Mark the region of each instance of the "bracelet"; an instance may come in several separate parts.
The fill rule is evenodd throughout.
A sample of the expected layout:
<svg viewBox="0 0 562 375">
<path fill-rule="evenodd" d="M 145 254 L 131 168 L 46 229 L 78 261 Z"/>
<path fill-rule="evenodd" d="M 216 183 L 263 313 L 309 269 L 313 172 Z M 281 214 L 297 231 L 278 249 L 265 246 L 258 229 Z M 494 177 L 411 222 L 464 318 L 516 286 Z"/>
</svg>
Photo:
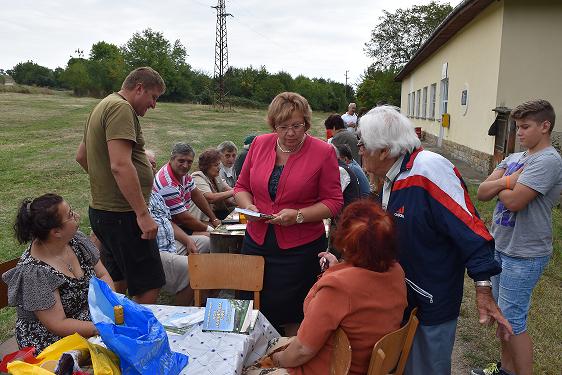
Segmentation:
<svg viewBox="0 0 562 375">
<path fill-rule="evenodd" d="M 492 282 L 489 280 L 482 280 L 480 281 L 475 281 L 475 287 L 487 287 L 492 288 Z"/>
<path fill-rule="evenodd" d="M 506 177 L 506 189 L 510 189 L 510 176 L 508 175 L 504 176 Z"/>
</svg>

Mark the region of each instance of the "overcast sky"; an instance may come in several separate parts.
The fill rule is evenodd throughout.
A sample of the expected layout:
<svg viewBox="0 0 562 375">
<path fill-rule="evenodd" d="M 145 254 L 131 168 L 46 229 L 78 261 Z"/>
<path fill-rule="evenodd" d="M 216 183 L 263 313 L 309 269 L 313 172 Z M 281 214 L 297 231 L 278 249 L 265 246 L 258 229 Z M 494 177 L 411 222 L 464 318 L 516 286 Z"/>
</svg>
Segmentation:
<svg viewBox="0 0 562 375">
<path fill-rule="evenodd" d="M 86 58 L 93 44 L 102 41 L 121 46 L 136 32 L 149 28 L 163 33 L 164 37 L 172 43 L 178 38 L 188 51 L 187 62 L 196 69 L 202 70 L 213 75 L 216 13 L 210 6 L 216 5 L 217 1 L 207 0 L 47 0 L 0 0 L 0 69 L 11 69 L 16 63 L 30 60 L 52 69 L 65 66 L 70 56 L 76 56 L 75 49 L 82 49 Z M 295 77 L 300 74 L 310 77 L 320 77 L 344 83 L 347 69 L 350 84 L 355 84 L 372 61 L 363 52 L 364 45 L 370 38 L 370 32 L 378 22 L 383 10 L 393 11 L 398 8 L 406 8 L 416 4 L 426 4 L 430 0 L 365 0 L 361 1 L 301 0 L 270 1 L 266 0 L 226 0 L 226 11 L 234 15 L 227 19 L 229 64 L 236 67 L 264 66 L 272 73 L 283 70 Z M 451 5 L 456 6 L 461 0 L 452 0 Z"/>
</svg>

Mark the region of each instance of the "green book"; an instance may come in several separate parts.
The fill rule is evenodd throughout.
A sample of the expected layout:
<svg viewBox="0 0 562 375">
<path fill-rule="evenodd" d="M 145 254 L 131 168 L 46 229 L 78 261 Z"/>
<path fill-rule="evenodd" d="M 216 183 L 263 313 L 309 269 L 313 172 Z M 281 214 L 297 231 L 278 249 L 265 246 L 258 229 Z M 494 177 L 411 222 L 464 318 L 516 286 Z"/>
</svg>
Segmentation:
<svg viewBox="0 0 562 375">
<path fill-rule="evenodd" d="M 257 310 L 253 310 L 253 300 L 226 299 L 216 298 L 208 298 L 206 303 L 205 312 L 205 316 L 202 327 L 202 331 L 212 331 L 242 333 L 249 333 L 253 327 L 257 318 Z"/>
</svg>

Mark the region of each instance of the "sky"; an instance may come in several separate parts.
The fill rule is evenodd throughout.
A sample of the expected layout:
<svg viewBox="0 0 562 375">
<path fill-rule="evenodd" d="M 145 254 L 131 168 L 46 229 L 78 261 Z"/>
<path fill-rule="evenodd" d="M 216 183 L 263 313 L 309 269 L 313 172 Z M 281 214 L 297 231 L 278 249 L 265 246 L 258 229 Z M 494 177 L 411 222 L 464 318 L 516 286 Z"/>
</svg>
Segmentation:
<svg viewBox="0 0 562 375">
<path fill-rule="evenodd" d="M 102 40 L 122 47 L 137 32 L 148 28 L 162 33 L 171 44 L 177 39 L 187 48 L 187 63 L 196 69 L 213 75 L 216 22 L 216 11 L 210 7 L 217 4 L 217 0 L 71 0 L 32 1 L 28 0 L 0 0 L 0 69 L 8 70 L 18 63 L 30 60 L 48 68 L 64 67 L 71 56 L 77 57 L 76 49 L 84 50 L 84 57 L 88 57 L 92 45 Z M 323 78 L 345 83 L 347 70 L 348 84 L 359 84 L 361 75 L 372 61 L 364 52 L 364 44 L 369 41 L 371 31 L 378 22 L 383 10 L 394 12 L 397 8 L 408 8 L 415 4 L 426 4 L 430 0 L 373 0 L 351 1 L 319 0 L 289 0 L 279 1 L 257 0 L 226 0 L 226 11 L 234 16 L 227 18 L 229 65 L 236 67 L 265 67 L 271 73 L 286 71 L 294 77 L 300 74 L 313 78 Z M 451 5 L 456 6 L 461 0 L 451 0 Z"/>
</svg>

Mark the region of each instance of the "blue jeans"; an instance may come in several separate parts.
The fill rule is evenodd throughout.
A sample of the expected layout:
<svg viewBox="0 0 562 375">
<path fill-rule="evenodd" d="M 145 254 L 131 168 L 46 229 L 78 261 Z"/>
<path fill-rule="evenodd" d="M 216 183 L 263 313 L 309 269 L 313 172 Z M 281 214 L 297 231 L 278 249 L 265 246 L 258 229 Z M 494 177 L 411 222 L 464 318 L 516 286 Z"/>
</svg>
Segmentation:
<svg viewBox="0 0 562 375">
<path fill-rule="evenodd" d="M 502 312 L 513 328 L 514 334 L 518 335 L 526 331 L 527 327 L 527 319 L 532 292 L 550 259 L 550 256 L 537 257 L 531 258 L 517 258 L 495 251 L 495 258 L 500 264 L 502 268 L 502 272 L 498 275 L 492 277 L 493 290 L 493 294 Z"/>
</svg>

